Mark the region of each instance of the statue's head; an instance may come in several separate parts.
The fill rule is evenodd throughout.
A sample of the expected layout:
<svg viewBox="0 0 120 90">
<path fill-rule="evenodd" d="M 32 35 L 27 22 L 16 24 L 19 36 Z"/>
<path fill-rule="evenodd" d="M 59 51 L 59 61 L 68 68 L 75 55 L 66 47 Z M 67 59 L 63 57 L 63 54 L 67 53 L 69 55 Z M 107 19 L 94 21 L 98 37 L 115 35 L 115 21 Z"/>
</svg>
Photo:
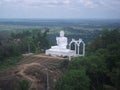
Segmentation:
<svg viewBox="0 0 120 90">
<path fill-rule="evenodd" d="M 60 31 L 60 37 L 64 37 L 64 31 Z"/>
</svg>

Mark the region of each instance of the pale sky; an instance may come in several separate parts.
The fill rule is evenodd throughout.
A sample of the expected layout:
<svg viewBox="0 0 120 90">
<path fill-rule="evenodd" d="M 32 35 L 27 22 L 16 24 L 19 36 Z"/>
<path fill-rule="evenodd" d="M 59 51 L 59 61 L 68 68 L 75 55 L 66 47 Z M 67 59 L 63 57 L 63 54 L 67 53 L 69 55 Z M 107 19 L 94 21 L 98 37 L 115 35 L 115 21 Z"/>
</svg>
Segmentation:
<svg viewBox="0 0 120 90">
<path fill-rule="evenodd" d="M 88 18 L 103 19 L 117 19 L 119 18 L 120 20 L 120 0 L 0 0 L 0 18 L 54 18 L 63 19 L 70 18 L 77 19 L 75 18 L 84 19 Z"/>
</svg>

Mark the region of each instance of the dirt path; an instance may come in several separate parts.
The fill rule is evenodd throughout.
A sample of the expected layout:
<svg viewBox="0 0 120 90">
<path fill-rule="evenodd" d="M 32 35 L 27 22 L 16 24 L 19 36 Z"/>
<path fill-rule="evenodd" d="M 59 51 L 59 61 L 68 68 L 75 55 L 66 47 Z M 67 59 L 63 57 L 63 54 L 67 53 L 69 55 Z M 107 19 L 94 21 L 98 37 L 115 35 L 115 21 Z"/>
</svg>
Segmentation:
<svg viewBox="0 0 120 90">
<path fill-rule="evenodd" d="M 35 65 L 40 66 L 42 65 L 38 63 L 29 63 L 31 64 L 26 64 L 20 65 L 20 71 L 18 72 L 18 76 L 19 75 L 28 80 L 31 82 L 31 87 L 29 88 L 37 88 L 37 79 L 34 77 L 26 74 L 25 71 L 30 67 Z"/>
</svg>

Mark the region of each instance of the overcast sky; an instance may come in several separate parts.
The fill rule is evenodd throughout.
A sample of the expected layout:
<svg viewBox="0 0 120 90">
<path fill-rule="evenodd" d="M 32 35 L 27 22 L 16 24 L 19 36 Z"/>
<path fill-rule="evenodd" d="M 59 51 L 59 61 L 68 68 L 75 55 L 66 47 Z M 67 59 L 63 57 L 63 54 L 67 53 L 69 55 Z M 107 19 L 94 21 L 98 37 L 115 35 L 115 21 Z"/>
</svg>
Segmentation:
<svg viewBox="0 0 120 90">
<path fill-rule="evenodd" d="M 89 18 L 94 18 L 99 19 L 103 18 L 108 19 L 108 18 L 112 19 L 116 18 L 115 19 L 119 18 L 120 20 L 120 0 L 0 0 L 0 18 L 78 18 L 82 19 Z"/>
</svg>

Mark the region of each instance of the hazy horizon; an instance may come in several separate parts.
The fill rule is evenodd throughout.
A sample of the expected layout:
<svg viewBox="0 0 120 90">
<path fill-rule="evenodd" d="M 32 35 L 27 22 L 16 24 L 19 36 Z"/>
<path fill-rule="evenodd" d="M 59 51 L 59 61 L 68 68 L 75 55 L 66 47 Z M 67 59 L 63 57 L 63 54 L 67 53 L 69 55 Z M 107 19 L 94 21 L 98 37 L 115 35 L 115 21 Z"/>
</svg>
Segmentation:
<svg viewBox="0 0 120 90">
<path fill-rule="evenodd" d="M 120 20 L 120 18 L 0 18 L 0 20 L 77 20 L 75 21 L 84 20 Z"/>
</svg>

